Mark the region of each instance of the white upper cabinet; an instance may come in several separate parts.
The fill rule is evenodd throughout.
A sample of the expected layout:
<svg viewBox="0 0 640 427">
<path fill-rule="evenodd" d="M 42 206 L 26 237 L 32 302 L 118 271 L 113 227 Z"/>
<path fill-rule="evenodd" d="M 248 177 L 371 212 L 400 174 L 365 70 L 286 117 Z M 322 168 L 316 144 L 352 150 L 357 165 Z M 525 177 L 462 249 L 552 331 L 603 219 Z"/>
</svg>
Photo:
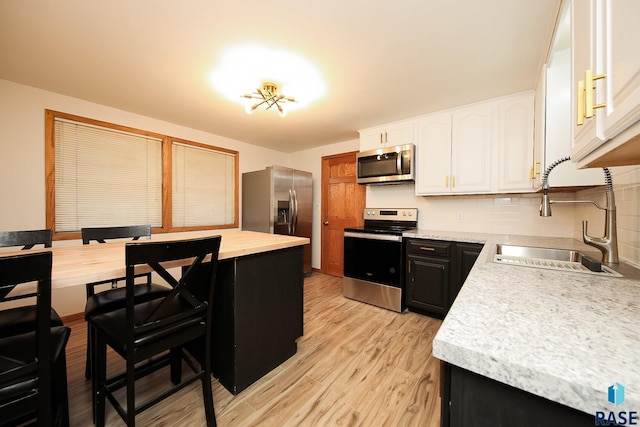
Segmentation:
<svg viewBox="0 0 640 427">
<path fill-rule="evenodd" d="M 596 133 L 596 120 L 584 120 L 584 79 L 586 70 L 595 70 L 595 29 L 596 25 L 595 18 L 595 6 L 596 0 L 578 0 L 571 3 L 571 20 L 572 42 L 571 48 L 572 60 L 572 76 L 571 87 L 573 135 L 572 157 L 575 162 L 579 155 L 579 151 L 584 151 L 586 147 L 595 147 L 601 142 Z M 582 117 L 578 125 L 578 115 Z"/>
<path fill-rule="evenodd" d="M 543 67 L 538 84 L 538 98 L 540 102 L 537 107 L 536 136 L 541 139 L 536 146 L 536 163 L 535 167 L 536 183 L 536 189 L 541 187 L 541 177 L 546 167 L 560 159 L 571 155 L 572 145 L 572 121 L 575 111 L 575 104 L 572 100 L 572 89 L 571 6 L 570 2 L 565 2 L 563 9 L 557 24 L 555 33 L 547 64 Z M 603 174 L 599 168 L 578 169 L 574 162 L 565 162 L 558 166 L 550 177 L 549 184 L 553 187 L 587 186 L 603 184 Z"/>
<path fill-rule="evenodd" d="M 367 151 L 385 147 L 415 143 L 415 120 L 409 120 L 407 121 L 396 122 L 387 125 L 370 128 L 359 131 L 360 135 L 360 151 Z"/>
<path fill-rule="evenodd" d="M 637 21 L 640 16 L 640 0 L 574 0 L 572 4 L 573 58 L 573 139 L 572 158 L 580 166 L 611 166 L 627 164 L 640 164 L 640 49 L 637 44 L 640 39 L 640 26 Z"/>
<path fill-rule="evenodd" d="M 426 116 L 418 120 L 417 125 L 416 172 L 416 194 L 445 194 L 450 193 L 451 169 L 451 139 L 452 115 L 450 111 Z"/>
<path fill-rule="evenodd" d="M 452 110 L 423 117 L 417 123 L 418 134 L 416 170 L 416 195 L 426 195 L 490 192 L 491 188 L 491 143 L 494 130 L 494 108 L 490 104 Z"/>
<path fill-rule="evenodd" d="M 497 192 L 532 190 L 534 186 L 533 176 L 534 130 L 534 93 L 532 92 L 499 101 L 497 106 L 498 110 L 498 173 Z"/>
<path fill-rule="evenodd" d="M 451 192 L 456 193 L 470 193 L 491 192 L 491 175 L 492 171 L 491 162 L 491 151 L 495 133 L 495 118 L 496 106 L 491 104 L 484 104 L 455 110 L 452 115 L 451 181 Z"/>
<path fill-rule="evenodd" d="M 417 131 L 416 188 L 416 195 L 470 194 L 531 191 L 533 186 L 530 176 L 530 169 L 533 163 L 533 92 L 527 92 L 425 116 L 417 120 Z"/>
</svg>

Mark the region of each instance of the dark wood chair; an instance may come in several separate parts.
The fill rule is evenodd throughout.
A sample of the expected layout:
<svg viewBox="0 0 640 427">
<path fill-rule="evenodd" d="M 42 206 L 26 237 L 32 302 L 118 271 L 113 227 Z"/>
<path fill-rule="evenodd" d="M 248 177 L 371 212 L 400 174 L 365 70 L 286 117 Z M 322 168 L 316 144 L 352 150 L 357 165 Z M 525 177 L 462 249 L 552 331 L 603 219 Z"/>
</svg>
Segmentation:
<svg viewBox="0 0 640 427">
<path fill-rule="evenodd" d="M 0 337 L 11 336 L 35 330 L 36 322 L 36 305 L 27 305 L 23 306 L 10 308 L 0 311 Z M 10 231 L 0 231 L 0 248 L 16 247 L 25 250 L 31 249 L 38 245 L 48 248 L 52 247 L 52 230 L 48 229 L 40 230 Z M 63 322 L 57 312 L 52 307 L 51 312 L 51 322 L 52 326 L 63 326 Z M 23 295 L 15 295 L 9 296 L 5 294 L 1 296 L 6 300 L 19 299 L 28 297 L 31 294 Z"/>
<path fill-rule="evenodd" d="M 91 379 L 91 366 L 92 332 L 90 319 L 97 315 L 119 309 L 124 308 L 126 299 L 126 291 L 124 287 L 118 288 L 118 282 L 123 281 L 125 277 L 121 277 L 98 282 L 86 283 L 86 289 L 87 301 L 85 307 L 85 319 L 87 323 L 87 348 L 85 370 L 86 379 Z M 151 225 L 138 225 L 134 226 L 100 227 L 81 228 L 83 244 L 89 244 L 93 241 L 100 243 L 105 243 L 109 240 L 120 239 L 130 239 L 135 241 L 141 238 L 149 238 L 151 234 Z M 151 273 L 138 275 L 137 277 L 145 277 L 146 281 L 135 287 L 135 303 L 146 301 L 164 296 L 170 290 L 166 287 L 151 283 Z M 96 293 L 96 287 L 107 284 L 111 288 Z"/>
<path fill-rule="evenodd" d="M 50 248 L 52 245 L 52 229 L 43 229 L 41 230 L 11 231 L 0 231 L 0 247 L 10 247 L 14 246 L 18 247 L 22 246 L 22 250 L 31 249 L 35 246 L 41 244 L 46 248 Z"/>
<path fill-rule="evenodd" d="M 94 376 L 96 387 L 95 402 L 97 427 L 105 426 L 105 404 L 107 398 L 128 426 L 135 426 L 135 416 L 197 380 L 201 380 L 207 423 L 208 427 L 216 425 L 211 384 L 211 345 L 213 294 L 221 236 L 201 238 L 166 242 L 132 243 L 126 245 L 126 281 L 127 301 L 126 308 L 95 316 L 90 321 L 95 332 L 96 344 L 95 348 L 96 362 Z M 163 298 L 137 304 L 134 299 L 135 267 L 148 266 L 170 285 L 173 290 Z M 135 392 L 135 380 L 170 364 L 172 385 L 146 402 L 136 405 Z M 106 359 L 107 347 L 111 348 L 126 361 L 126 372 L 106 380 Z M 206 353 L 202 363 L 197 363 L 183 347 L 197 338 L 203 340 Z M 165 269 L 164 262 L 174 266 L 176 260 L 189 260 L 190 265 L 178 281 Z M 126 410 L 116 399 L 112 393 L 126 386 Z M 194 374 L 183 380 L 180 370 L 184 359 Z"/>
<path fill-rule="evenodd" d="M 37 322 L 35 330 L 0 339 L 0 425 L 18 425 L 37 420 L 38 426 L 69 426 L 69 421 L 65 350 L 71 330 L 63 326 L 51 326 L 51 276 L 52 256 L 51 251 L 12 256 L 0 257 L 0 289 L 5 296 L 14 288 L 26 283 L 37 282 L 37 289 L 31 294 L 37 298 Z M 7 300 L 2 296 L 0 302 Z"/>
</svg>

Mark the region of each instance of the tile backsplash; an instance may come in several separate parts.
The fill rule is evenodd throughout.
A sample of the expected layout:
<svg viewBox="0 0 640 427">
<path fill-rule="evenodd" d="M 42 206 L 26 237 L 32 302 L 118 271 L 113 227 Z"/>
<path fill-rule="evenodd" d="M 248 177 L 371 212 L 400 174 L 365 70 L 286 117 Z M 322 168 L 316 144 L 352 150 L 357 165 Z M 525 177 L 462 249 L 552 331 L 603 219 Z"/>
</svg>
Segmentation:
<svg viewBox="0 0 640 427">
<path fill-rule="evenodd" d="M 475 195 L 439 196 L 418 197 L 414 196 L 414 187 L 410 185 L 387 185 L 367 188 L 367 207 L 417 207 L 419 212 L 418 225 L 421 229 L 464 231 L 503 234 L 537 235 L 567 237 L 574 237 L 574 220 L 575 208 L 573 204 L 554 206 L 552 217 L 546 218 L 539 217 L 540 194 Z M 554 199 L 573 199 L 576 193 L 555 193 Z"/>
<path fill-rule="evenodd" d="M 619 256 L 626 261 L 640 266 L 640 167 L 635 168 L 612 168 L 615 202 L 616 202 L 618 243 Z M 590 205 L 579 205 L 576 211 L 576 237 L 581 239 L 581 220 L 588 220 L 588 234 L 601 237 L 604 233 L 604 212 Z M 575 197 L 580 200 L 593 200 L 604 206 L 605 202 L 605 186 L 578 192 Z"/>
<path fill-rule="evenodd" d="M 581 220 L 588 220 L 589 235 L 603 236 L 605 212 L 590 204 L 564 204 L 552 205 L 552 216 L 544 218 L 539 216 L 540 193 L 528 194 L 415 197 L 413 185 L 390 185 L 386 186 L 371 187 L 367 188 L 367 207 L 416 207 L 419 211 L 419 228 L 423 229 L 464 231 L 503 234 L 511 234 L 582 238 Z M 640 167 L 630 168 L 612 168 L 614 192 L 616 200 L 619 248 L 620 258 L 640 266 Z M 553 200 L 595 200 L 604 207 L 604 185 L 572 193 L 553 193 Z"/>
</svg>

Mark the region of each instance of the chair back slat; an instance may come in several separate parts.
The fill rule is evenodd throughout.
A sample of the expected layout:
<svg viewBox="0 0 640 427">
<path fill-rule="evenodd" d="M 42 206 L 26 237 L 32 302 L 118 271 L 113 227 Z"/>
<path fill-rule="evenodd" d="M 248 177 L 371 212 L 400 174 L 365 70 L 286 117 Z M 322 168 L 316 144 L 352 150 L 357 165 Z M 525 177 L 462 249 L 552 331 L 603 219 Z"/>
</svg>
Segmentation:
<svg viewBox="0 0 640 427">
<path fill-rule="evenodd" d="M 0 353 L 2 360 L 0 364 L 0 387 L 11 387 L 37 377 L 37 389 L 33 396 L 32 409 L 37 412 L 40 424 L 46 425 L 51 416 L 52 358 L 51 316 L 51 282 L 52 254 L 49 250 L 45 252 L 29 253 L 4 257 L 0 257 L 0 289 L 12 288 L 23 283 L 37 282 L 36 327 L 35 333 L 36 351 L 32 356 L 22 354 L 18 357 Z M 9 420 L 16 414 L 11 402 L 4 402 L 0 410 L 0 420 Z M 13 404 L 19 407 L 23 404 L 18 397 Z M 0 295 L 0 302 L 6 301 L 5 295 Z"/>
<path fill-rule="evenodd" d="M 6 301 L 31 297 L 36 295 L 35 291 L 15 296 L 8 296 L 17 284 L 36 281 L 46 272 L 38 269 L 38 265 L 32 265 L 32 261 L 27 258 L 18 258 L 13 260 L 15 268 L 6 268 L 3 273 L 2 282 L 0 286 L 0 301 Z M 23 250 L 32 248 L 35 244 L 42 244 L 47 248 L 51 247 L 51 230 L 32 230 L 28 231 L 18 231 L 0 232 L 0 247 L 24 246 Z"/>
<path fill-rule="evenodd" d="M 92 241 L 96 241 L 99 243 L 104 243 L 108 240 L 117 239 L 129 238 L 133 240 L 138 240 L 142 237 L 151 238 L 151 226 L 147 224 L 145 225 L 124 226 L 108 227 L 86 227 L 81 229 L 83 244 L 88 244 Z"/>
<path fill-rule="evenodd" d="M 151 238 L 151 227 L 148 223 L 144 225 L 106 227 L 85 227 L 81 229 L 82 240 L 85 245 L 90 244 L 91 240 L 100 243 L 106 243 L 107 240 L 120 239 L 129 239 L 136 241 L 143 237 L 147 238 Z M 95 294 L 95 286 L 110 283 L 113 288 L 117 287 L 117 282 L 124 279 L 124 277 L 110 279 L 86 284 L 87 299 Z M 137 277 L 146 277 L 147 283 L 151 283 L 151 273 L 137 274 Z"/>
<path fill-rule="evenodd" d="M 5 247 L 22 246 L 22 250 L 31 249 L 36 245 L 42 245 L 46 248 L 52 247 L 52 229 L 43 229 L 41 230 L 32 230 L 10 231 L 0 231 L 0 247 Z"/>
</svg>

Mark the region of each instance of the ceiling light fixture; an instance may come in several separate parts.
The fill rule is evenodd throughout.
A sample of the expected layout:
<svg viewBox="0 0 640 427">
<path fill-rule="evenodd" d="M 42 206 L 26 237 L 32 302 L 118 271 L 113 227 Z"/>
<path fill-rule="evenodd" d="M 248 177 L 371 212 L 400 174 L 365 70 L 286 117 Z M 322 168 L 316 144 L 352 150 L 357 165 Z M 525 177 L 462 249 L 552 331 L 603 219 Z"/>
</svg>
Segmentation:
<svg viewBox="0 0 640 427">
<path fill-rule="evenodd" d="M 295 97 L 288 97 L 278 92 L 278 85 L 272 82 L 264 82 L 261 87 L 257 88 L 255 92 L 244 94 L 243 97 L 249 99 L 255 99 L 260 100 L 255 103 L 246 105 L 245 110 L 248 114 L 250 114 L 262 105 L 267 110 L 275 106 L 280 116 L 285 118 L 287 112 L 284 106 L 287 102 L 296 102 Z"/>
<path fill-rule="evenodd" d="M 270 109 L 289 113 L 306 108 L 325 96 L 327 88 L 323 79 L 315 65 L 300 55 L 281 49 L 277 49 L 256 45 L 240 45 L 225 50 L 215 68 L 209 75 L 209 80 L 216 91 L 229 101 L 241 105 L 245 110 L 254 111 L 258 109 Z M 291 100 L 285 95 L 295 95 L 295 102 Z M 248 96 L 242 95 L 249 91 L 253 92 Z M 286 94 L 279 98 L 279 94 Z M 252 109 L 255 104 L 259 106 Z"/>
</svg>

